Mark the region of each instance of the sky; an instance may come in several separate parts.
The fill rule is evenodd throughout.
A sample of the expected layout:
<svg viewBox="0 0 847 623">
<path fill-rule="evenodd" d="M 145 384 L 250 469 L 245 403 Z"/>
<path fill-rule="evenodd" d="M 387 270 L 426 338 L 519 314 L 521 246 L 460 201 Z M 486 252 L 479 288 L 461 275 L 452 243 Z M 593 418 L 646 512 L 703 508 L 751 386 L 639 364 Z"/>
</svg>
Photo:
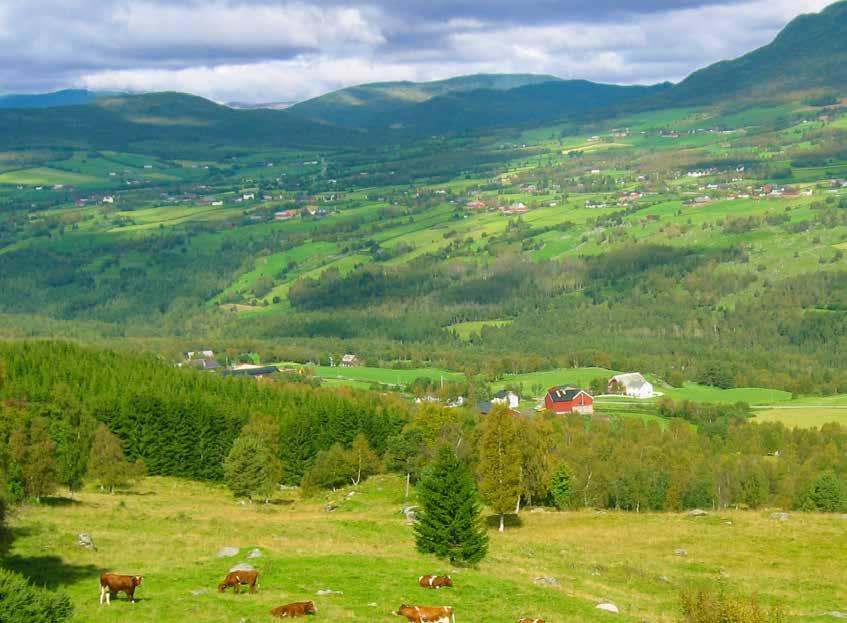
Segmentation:
<svg viewBox="0 0 847 623">
<path fill-rule="evenodd" d="M 788 21 L 800 14 L 821 10 L 833 0 L 368 0 L 361 2 L 337 0 L 0 0 L 0 92 L 42 92 L 64 88 L 145 91 L 173 90 L 192 93 L 223 102 L 295 102 L 346 86 L 370 82 L 402 80 L 425 81 L 475 73 L 537 73 L 615 83 L 649 83 L 680 80 L 692 71 L 719 60 L 733 58 L 769 42 Z"/>
</svg>

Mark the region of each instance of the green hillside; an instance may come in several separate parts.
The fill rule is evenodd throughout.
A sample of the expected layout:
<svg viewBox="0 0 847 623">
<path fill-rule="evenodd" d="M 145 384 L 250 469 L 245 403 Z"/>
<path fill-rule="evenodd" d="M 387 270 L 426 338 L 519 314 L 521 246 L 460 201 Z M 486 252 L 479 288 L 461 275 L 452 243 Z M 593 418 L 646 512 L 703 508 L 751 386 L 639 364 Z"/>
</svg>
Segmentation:
<svg viewBox="0 0 847 623">
<path fill-rule="evenodd" d="M 360 85 L 329 93 L 293 106 L 288 110 L 304 117 L 337 125 L 354 126 L 371 126 L 383 124 L 384 115 L 446 94 L 482 90 L 504 91 L 527 85 L 559 80 L 554 76 L 523 74 L 479 74 L 423 83 L 407 82 L 388 82 Z"/>
<path fill-rule="evenodd" d="M 0 108 L 50 108 L 63 106 L 87 104 L 101 96 L 97 93 L 82 89 L 70 89 L 42 94 L 14 94 L 0 95 Z"/>
<path fill-rule="evenodd" d="M 738 59 L 721 62 L 694 73 L 672 90 L 663 101 L 677 103 L 714 102 L 729 96 L 735 97 L 783 99 L 791 92 L 833 93 L 841 98 L 847 94 L 847 2 L 841 1 L 833 4 L 820 13 L 803 15 L 788 24 L 773 42 Z"/>
</svg>

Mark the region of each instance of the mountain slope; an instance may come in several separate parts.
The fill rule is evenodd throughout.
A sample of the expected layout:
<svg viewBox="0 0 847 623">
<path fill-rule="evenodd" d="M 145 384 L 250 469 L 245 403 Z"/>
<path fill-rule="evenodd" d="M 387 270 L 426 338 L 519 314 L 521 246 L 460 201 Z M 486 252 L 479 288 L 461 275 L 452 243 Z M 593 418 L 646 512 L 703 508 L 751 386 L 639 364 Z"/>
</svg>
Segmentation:
<svg viewBox="0 0 847 623">
<path fill-rule="evenodd" d="M 0 108 L 19 108 L 23 109 L 38 108 L 47 108 L 85 104 L 97 99 L 101 95 L 87 90 L 73 89 L 41 94 L 12 94 L 0 96 Z"/>
<path fill-rule="evenodd" d="M 478 74 L 425 83 L 405 82 L 387 82 L 361 85 L 338 90 L 292 106 L 290 111 L 303 117 L 333 124 L 360 127 L 382 125 L 385 114 L 427 101 L 439 96 L 483 89 L 495 91 L 504 91 L 523 86 L 560 80 L 554 76 L 525 74 Z"/>
<path fill-rule="evenodd" d="M 665 96 L 660 102 L 687 103 L 706 103 L 729 97 L 781 97 L 790 92 L 805 91 L 832 91 L 843 94 L 847 91 L 847 0 L 832 5 L 820 13 L 801 15 L 786 26 L 773 42 L 737 59 L 718 63 L 693 73 Z"/>
<path fill-rule="evenodd" d="M 85 105 L 54 108 L 0 110 L 0 133 L 7 148 L 25 148 L 56 146 L 120 150 L 135 146 L 153 153 L 189 153 L 216 145 L 261 146 L 324 146 L 360 144 L 365 136 L 352 130 L 330 127 L 277 110 L 235 110 L 199 97 L 177 93 L 153 93 L 149 94 L 101 98 Z"/>
</svg>

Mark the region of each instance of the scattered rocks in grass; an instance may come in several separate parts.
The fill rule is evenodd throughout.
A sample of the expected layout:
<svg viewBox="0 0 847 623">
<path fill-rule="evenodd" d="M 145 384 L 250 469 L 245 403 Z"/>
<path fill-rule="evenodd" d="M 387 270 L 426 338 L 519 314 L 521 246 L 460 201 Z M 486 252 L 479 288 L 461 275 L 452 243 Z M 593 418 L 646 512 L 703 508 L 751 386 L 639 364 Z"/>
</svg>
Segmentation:
<svg viewBox="0 0 847 623">
<path fill-rule="evenodd" d="M 342 595 L 343 595 L 343 591 L 337 591 L 329 589 L 320 589 L 322 590 L 318 590 L 316 594 L 319 596 Z"/>
<path fill-rule="evenodd" d="M 97 551 L 97 549 L 90 534 L 86 533 L 79 533 L 78 536 L 78 546 L 95 551 Z"/>
<path fill-rule="evenodd" d="M 216 556 L 219 558 L 227 558 L 237 556 L 240 550 L 234 547 L 225 547 L 218 550 Z"/>
<path fill-rule="evenodd" d="M 837 611 L 829 611 L 831 612 L 826 612 L 821 616 L 825 616 L 842 619 L 847 619 L 847 615 L 843 612 Z"/>
<path fill-rule="evenodd" d="M 402 512 L 409 523 L 417 523 L 418 519 L 419 506 L 406 506 L 402 508 Z"/>
<path fill-rule="evenodd" d="M 247 563 L 240 563 L 228 569 L 230 573 L 238 571 L 255 571 L 255 568 L 251 565 Z"/>
<path fill-rule="evenodd" d="M 674 555 L 681 557 L 686 557 L 688 554 L 687 550 L 683 548 L 678 548 L 674 550 Z"/>
<path fill-rule="evenodd" d="M 561 587 L 562 585 L 560 581 L 556 578 L 551 576 L 539 576 L 541 577 L 536 577 L 533 581 L 535 585 L 542 586 Z"/>
<path fill-rule="evenodd" d="M 660 580 L 664 582 L 669 583 L 670 581 L 669 577 L 665 575 L 663 575 L 659 577 L 659 581 Z"/>
<path fill-rule="evenodd" d="M 601 603 L 596 606 L 596 609 L 602 610 L 608 612 L 618 614 L 619 610 L 615 604 L 611 603 Z"/>
<path fill-rule="evenodd" d="M 781 522 L 788 521 L 790 517 L 789 513 L 783 512 L 775 512 L 770 515 L 771 519 Z"/>
<path fill-rule="evenodd" d="M 326 512 L 333 512 L 333 511 L 338 509 L 339 505 L 338 504 L 333 502 L 329 502 L 324 507 Z"/>
<path fill-rule="evenodd" d="M 263 552 L 258 548 L 254 548 L 247 553 L 246 558 L 249 559 L 253 559 L 263 557 Z"/>
<path fill-rule="evenodd" d="M 709 514 L 707 512 L 701 509 L 693 509 L 688 512 L 688 516 L 693 517 L 701 517 L 706 516 Z"/>
</svg>

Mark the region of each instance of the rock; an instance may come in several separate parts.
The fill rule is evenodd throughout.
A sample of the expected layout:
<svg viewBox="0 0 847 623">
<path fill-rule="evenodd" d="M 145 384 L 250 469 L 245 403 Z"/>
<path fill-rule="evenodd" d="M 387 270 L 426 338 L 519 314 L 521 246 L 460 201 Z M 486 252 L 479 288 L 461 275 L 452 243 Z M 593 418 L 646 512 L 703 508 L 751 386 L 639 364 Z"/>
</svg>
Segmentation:
<svg viewBox="0 0 847 623">
<path fill-rule="evenodd" d="M 198 597 L 209 593 L 208 589 L 202 588 L 201 589 L 197 589 L 189 591 L 192 596 L 194 597 Z"/>
<path fill-rule="evenodd" d="M 219 558 L 225 558 L 237 556 L 240 550 L 234 547 L 224 547 L 219 550 L 216 555 Z"/>
<path fill-rule="evenodd" d="M 544 513 L 548 512 L 545 508 L 541 507 L 533 507 L 530 512 L 533 513 Z"/>
<path fill-rule="evenodd" d="M 419 506 L 407 506 L 402 508 L 402 512 L 409 523 L 417 523 L 418 519 L 418 514 Z"/>
<path fill-rule="evenodd" d="M 771 519 L 782 522 L 789 520 L 790 516 L 787 512 L 775 512 L 770 515 Z"/>
<path fill-rule="evenodd" d="M 847 520 L 847 514 L 841 514 L 840 517 L 840 519 L 845 520 Z"/>
<path fill-rule="evenodd" d="M 692 509 L 692 510 L 688 512 L 688 516 L 693 517 L 702 517 L 707 515 L 708 513 L 705 511 L 701 509 Z"/>
<path fill-rule="evenodd" d="M 255 568 L 251 565 L 247 563 L 240 563 L 228 569 L 230 573 L 238 571 L 255 571 Z"/>
<path fill-rule="evenodd" d="M 663 575 L 659 577 L 660 580 L 667 583 L 671 581 L 670 580 L 668 576 Z"/>
<path fill-rule="evenodd" d="M 346 496 L 347 499 L 349 499 L 356 495 L 356 491 L 350 491 Z"/>
<path fill-rule="evenodd" d="M 79 533 L 78 536 L 78 546 L 96 551 L 97 549 L 90 534 L 86 533 Z"/>
<path fill-rule="evenodd" d="M 831 612 L 826 612 L 821 616 L 825 616 L 842 619 L 847 619 L 847 614 L 844 613 L 839 611 L 829 611 Z"/>
<path fill-rule="evenodd" d="M 540 576 L 542 577 L 537 577 L 533 580 L 534 584 L 540 586 L 544 586 L 561 587 L 562 585 L 560 581 L 556 578 L 551 576 Z"/>
<path fill-rule="evenodd" d="M 325 504 L 325 511 L 328 512 L 332 512 L 337 509 L 339 508 L 339 504 L 332 502 Z"/>
<path fill-rule="evenodd" d="M 329 589 L 320 589 L 322 590 L 318 590 L 316 594 L 319 596 L 338 595 L 343 595 L 343 591 L 337 591 Z"/>
<path fill-rule="evenodd" d="M 369 608 L 370 607 L 377 607 L 377 604 L 374 602 L 367 604 Z"/>
<path fill-rule="evenodd" d="M 613 613 L 619 613 L 619 609 L 615 604 L 609 603 L 601 603 L 596 606 L 596 610 L 597 609 Z"/>
<path fill-rule="evenodd" d="M 263 555 L 262 551 L 258 548 L 254 548 L 247 553 L 246 558 L 249 559 L 253 559 L 263 557 Z"/>
<path fill-rule="evenodd" d="M 682 557 L 686 557 L 687 555 L 687 550 L 682 548 L 679 548 L 674 550 L 674 555 Z"/>
</svg>

